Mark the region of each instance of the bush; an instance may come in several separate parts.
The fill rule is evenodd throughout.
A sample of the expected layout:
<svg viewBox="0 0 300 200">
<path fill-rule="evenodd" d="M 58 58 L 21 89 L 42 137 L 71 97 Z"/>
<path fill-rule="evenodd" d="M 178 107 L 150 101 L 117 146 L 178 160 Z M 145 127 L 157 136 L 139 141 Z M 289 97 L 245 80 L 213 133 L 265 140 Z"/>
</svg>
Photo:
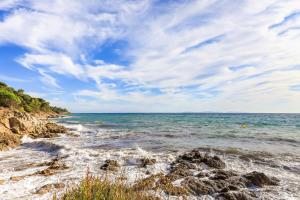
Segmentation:
<svg viewBox="0 0 300 200">
<path fill-rule="evenodd" d="M 100 178 L 94 177 L 88 174 L 81 182 L 79 186 L 70 189 L 62 196 L 61 200 L 118 200 L 155 200 L 158 198 L 149 195 L 144 191 L 137 191 L 127 185 L 121 178 L 116 181 L 112 181 L 107 178 Z M 57 199 L 55 196 L 53 199 Z"/>
<path fill-rule="evenodd" d="M 21 99 L 19 97 L 9 90 L 8 90 L 5 88 L 0 88 L 0 106 L 9 107 L 18 107 L 21 103 Z"/>
</svg>

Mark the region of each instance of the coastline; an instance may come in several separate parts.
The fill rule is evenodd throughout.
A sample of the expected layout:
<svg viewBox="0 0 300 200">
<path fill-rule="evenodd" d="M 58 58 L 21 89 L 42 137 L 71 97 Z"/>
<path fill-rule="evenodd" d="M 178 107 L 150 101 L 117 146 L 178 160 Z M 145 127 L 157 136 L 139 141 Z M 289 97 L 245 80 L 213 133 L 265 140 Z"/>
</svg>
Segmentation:
<svg viewBox="0 0 300 200">
<path fill-rule="evenodd" d="M 27 136 L 33 138 L 46 138 L 57 137 L 59 133 L 67 133 L 68 130 L 64 127 L 55 123 L 51 118 L 55 118 L 61 115 L 51 112 L 43 112 L 33 113 L 21 112 L 16 109 L 6 108 L 0 108 L 0 151 L 8 150 L 16 147 L 20 145 L 24 136 Z"/>
<path fill-rule="evenodd" d="M 88 171 L 95 177 L 109 176 L 112 183 L 122 177 L 131 189 L 157 195 L 155 196 L 160 199 L 177 199 L 185 197 L 190 200 L 195 199 L 297 199 L 300 195 L 297 191 L 300 188 L 296 185 L 300 180 L 294 175 L 298 173 L 297 164 L 300 158 L 290 154 L 276 154 L 260 151 L 247 151 L 237 148 L 223 148 L 208 147 L 180 149 L 159 150 L 153 151 L 145 146 L 137 146 L 130 143 L 126 146 L 114 146 L 115 143 L 121 144 L 136 140 L 138 136 L 145 138 L 148 133 L 146 128 L 142 126 L 146 133 L 130 130 L 118 132 L 115 124 L 109 124 L 93 119 L 93 123 L 71 115 L 66 118 L 52 118 L 56 123 L 67 128 L 71 134 L 62 134 L 57 137 L 39 137 L 33 138 L 25 137 L 21 146 L 4 152 L 0 152 L 0 166 L 6 170 L 0 171 L 0 193 L 3 199 L 51 199 L 55 193 L 59 199 L 68 190 L 75 187 L 82 181 Z M 164 137 L 168 143 L 172 144 L 176 138 L 174 134 L 162 132 L 160 136 L 157 132 L 154 137 L 159 139 Z M 47 120 L 47 116 L 40 120 Z"/>
</svg>

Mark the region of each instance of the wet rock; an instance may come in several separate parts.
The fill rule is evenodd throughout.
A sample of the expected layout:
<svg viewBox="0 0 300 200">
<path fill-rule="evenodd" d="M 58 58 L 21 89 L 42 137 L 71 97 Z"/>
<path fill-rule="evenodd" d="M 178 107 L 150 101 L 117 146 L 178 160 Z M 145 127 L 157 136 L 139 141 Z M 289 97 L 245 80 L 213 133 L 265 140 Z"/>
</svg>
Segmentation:
<svg viewBox="0 0 300 200">
<path fill-rule="evenodd" d="M 120 167 L 120 166 L 117 161 L 113 160 L 106 160 L 104 166 L 103 164 L 100 168 L 103 170 L 108 171 L 118 171 Z"/>
<path fill-rule="evenodd" d="M 196 177 L 201 178 L 208 177 L 209 175 L 209 173 L 203 172 L 199 172 L 196 176 Z"/>
<path fill-rule="evenodd" d="M 36 194 L 42 195 L 47 193 L 51 191 L 53 189 L 61 189 L 65 187 L 65 184 L 63 183 L 56 183 L 54 184 L 47 184 L 43 186 L 36 191 Z"/>
<path fill-rule="evenodd" d="M 156 186 L 156 182 L 160 179 L 164 177 L 165 176 L 161 173 L 157 173 L 159 174 L 150 175 L 149 177 L 142 179 L 139 180 L 135 182 L 134 186 L 133 184 L 133 189 L 138 191 L 139 190 L 151 190 L 155 188 Z"/>
<path fill-rule="evenodd" d="M 191 194 L 200 196 L 201 195 L 206 195 L 213 194 L 215 192 L 214 188 L 208 185 L 200 180 L 198 180 L 194 178 L 187 178 L 180 184 L 188 190 Z"/>
<path fill-rule="evenodd" d="M 238 176 L 238 174 L 236 172 L 232 171 L 218 170 L 213 171 L 214 175 L 211 177 L 210 178 L 210 179 L 217 180 L 225 180 L 229 178 L 234 176 Z"/>
<path fill-rule="evenodd" d="M 218 200 L 254 200 L 254 198 L 247 194 L 243 192 L 224 192 L 226 193 L 222 193 L 215 198 Z"/>
<path fill-rule="evenodd" d="M 218 156 L 209 157 L 211 156 L 206 156 L 203 160 L 204 163 L 210 167 L 218 169 L 224 169 L 226 165 L 225 164 Z"/>
<path fill-rule="evenodd" d="M 191 152 L 183 154 L 183 155 L 179 157 L 179 161 L 180 159 L 184 160 L 194 163 L 200 163 L 204 157 L 203 156 L 198 150 L 192 150 Z"/>
<path fill-rule="evenodd" d="M 47 129 L 48 132 L 53 133 L 65 133 L 69 130 L 63 126 L 59 125 L 58 124 L 49 122 L 50 123 L 48 123 L 45 125 Z"/>
<path fill-rule="evenodd" d="M 226 178 L 226 182 L 230 185 L 232 185 L 239 188 L 243 188 L 246 187 L 246 179 L 244 177 L 238 176 L 234 176 L 232 177 L 231 177 L 227 179 Z"/>
<path fill-rule="evenodd" d="M 156 159 L 145 158 L 141 158 L 143 159 L 140 159 L 140 167 L 147 167 L 149 165 L 154 165 L 156 163 Z"/>
<path fill-rule="evenodd" d="M 41 164 L 45 165 L 49 165 L 49 167 L 43 170 L 37 172 L 32 175 L 35 175 L 50 176 L 55 174 L 62 170 L 64 170 L 70 168 L 64 164 L 59 163 L 58 160 L 59 159 L 53 159 L 52 161 L 43 163 Z"/>
<path fill-rule="evenodd" d="M 202 155 L 199 150 L 194 150 L 192 151 L 184 154 L 180 156 L 179 157 L 176 161 L 175 163 L 182 163 L 186 162 L 198 164 L 204 163 L 208 166 L 212 168 L 220 169 L 224 169 L 226 165 L 225 164 L 218 156 L 209 156 L 208 154 Z"/>
<path fill-rule="evenodd" d="M 168 178 L 164 177 L 164 178 L 159 180 L 157 183 L 157 188 L 159 188 L 163 190 L 167 195 L 177 196 L 181 196 L 188 195 L 188 190 L 186 188 L 179 186 L 174 186 Z"/>
<path fill-rule="evenodd" d="M 177 168 L 190 169 L 196 169 L 196 168 L 195 164 L 187 162 L 188 161 L 183 160 L 179 160 L 171 165 L 171 169 Z"/>
<path fill-rule="evenodd" d="M 277 178 L 273 177 L 269 177 L 264 174 L 259 172 L 253 171 L 253 172 L 246 174 L 243 176 L 247 181 L 246 180 L 246 185 L 249 187 L 254 186 L 259 187 L 263 187 L 265 185 L 279 185 L 279 180 Z"/>
<path fill-rule="evenodd" d="M 167 176 L 169 179 L 173 181 L 183 178 L 190 176 L 194 175 L 193 174 L 189 169 L 183 168 L 177 167 L 179 168 L 174 168 Z"/>
</svg>

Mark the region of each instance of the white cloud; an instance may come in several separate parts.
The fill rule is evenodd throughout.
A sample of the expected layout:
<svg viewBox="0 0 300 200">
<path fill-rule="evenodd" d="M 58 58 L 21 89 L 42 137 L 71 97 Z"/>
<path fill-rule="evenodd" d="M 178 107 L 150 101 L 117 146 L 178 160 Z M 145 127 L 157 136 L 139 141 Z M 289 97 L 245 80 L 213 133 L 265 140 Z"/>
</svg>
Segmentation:
<svg viewBox="0 0 300 200">
<path fill-rule="evenodd" d="M 162 3 L 155 1 L 78 1 L 48 1 L 27 1 L 27 5 L 32 9 L 17 9 L 0 24 L 0 43 L 14 43 L 30 50 L 18 60 L 22 65 L 40 73 L 44 82 L 55 87 L 61 87 L 55 79 L 55 74 L 70 76 L 86 81 L 92 80 L 96 83 L 98 90 L 85 89 L 72 92 L 77 98 L 93 97 L 106 104 L 109 111 L 109 105 L 125 110 L 165 111 L 229 111 L 280 112 L 299 111 L 300 105 L 296 99 L 300 97 L 299 92 L 290 90 L 290 86 L 299 84 L 300 77 L 299 68 L 295 67 L 300 64 L 300 28 L 299 0 L 264 0 L 257 2 L 249 0 L 233 2 L 229 0 L 221 1 L 185 1 Z M 128 42 L 128 47 L 119 55 L 131 58 L 129 66 L 124 66 L 108 63 L 102 60 L 91 60 L 90 52 L 98 51 L 107 40 L 114 41 L 122 40 Z M 13 4 L 3 4 L 3 7 L 12 8 Z M 78 104 L 83 105 L 85 101 L 81 100 Z M 105 79 L 112 80 L 108 84 Z"/>
</svg>

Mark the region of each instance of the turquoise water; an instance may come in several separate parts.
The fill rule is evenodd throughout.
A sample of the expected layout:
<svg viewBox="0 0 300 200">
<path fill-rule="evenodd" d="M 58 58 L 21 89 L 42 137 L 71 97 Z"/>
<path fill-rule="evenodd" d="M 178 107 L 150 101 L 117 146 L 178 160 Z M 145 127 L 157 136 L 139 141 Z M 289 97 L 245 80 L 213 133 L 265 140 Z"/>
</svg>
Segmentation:
<svg viewBox="0 0 300 200">
<path fill-rule="evenodd" d="M 300 154 L 300 114 L 228 114 L 212 113 L 186 114 L 97 114 L 92 113 L 88 114 L 72 114 L 67 118 L 59 119 L 60 122 L 66 124 L 80 124 L 88 129 L 87 133 L 92 135 L 103 131 L 110 134 L 107 138 L 97 141 L 97 134 L 91 143 L 86 143 L 86 145 L 95 148 L 101 148 L 105 147 L 110 148 L 120 148 L 138 146 L 153 151 L 187 149 L 206 146 L 215 147 L 235 147 L 250 150 L 254 150 L 265 151 L 273 153 L 287 153 Z"/>
<path fill-rule="evenodd" d="M 280 180 L 280 185 L 276 187 L 267 187 L 256 190 L 262 195 L 262 199 L 283 200 L 281 199 L 293 200 L 300 199 L 300 114 L 226 114 L 208 113 L 206 114 L 72 114 L 63 118 L 55 119 L 60 123 L 70 129 L 72 134 L 62 134 L 58 137 L 33 139 L 26 137 L 22 138 L 23 144 L 16 149 L 6 152 L 0 152 L 0 179 L 5 180 L 5 184 L 0 187 L 0 199 L 43 199 L 41 200 L 52 199 L 52 194 L 48 193 L 43 196 L 35 194 L 36 190 L 47 184 L 62 182 L 70 185 L 78 182 L 85 176 L 87 171 L 97 176 L 106 173 L 100 168 L 108 159 L 115 160 L 121 165 L 120 174 L 125 175 L 127 182 L 132 183 L 139 178 L 148 176 L 148 174 L 167 173 L 170 168 L 170 164 L 181 154 L 194 148 L 199 148 L 202 153 L 219 156 L 226 164 L 225 170 L 233 170 L 243 174 L 255 171 L 262 172 L 270 176 L 274 176 Z M 31 175 L 20 181 L 11 181 L 10 177 L 32 174 L 42 169 L 36 167 L 25 169 L 21 171 L 13 170 L 19 166 L 26 166 L 30 163 L 40 163 L 44 161 L 49 161 L 54 158 L 58 158 L 60 163 L 64 163 L 71 168 L 52 176 L 46 177 L 38 175 Z M 156 164 L 143 168 L 138 167 L 140 158 L 156 158 Z M 200 198 L 187 198 L 204 200 L 211 199 L 204 195 Z"/>
</svg>

